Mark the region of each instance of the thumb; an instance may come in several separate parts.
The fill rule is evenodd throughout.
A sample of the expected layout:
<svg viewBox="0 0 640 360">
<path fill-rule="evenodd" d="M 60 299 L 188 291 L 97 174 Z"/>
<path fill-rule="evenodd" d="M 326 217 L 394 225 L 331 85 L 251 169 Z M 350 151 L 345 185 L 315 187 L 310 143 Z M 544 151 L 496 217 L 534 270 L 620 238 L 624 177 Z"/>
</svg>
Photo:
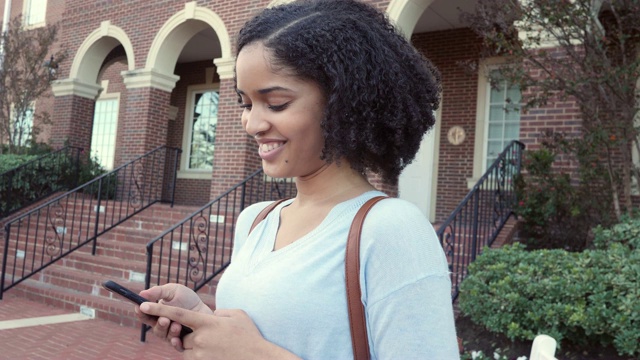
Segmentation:
<svg viewBox="0 0 640 360">
<path fill-rule="evenodd" d="M 141 291 L 140 295 L 146 298 L 150 301 L 155 302 L 159 302 L 157 301 L 162 300 L 165 302 L 171 302 L 174 297 L 176 292 L 176 288 L 175 284 L 166 284 L 161 286 L 155 286 L 149 289 Z"/>
</svg>

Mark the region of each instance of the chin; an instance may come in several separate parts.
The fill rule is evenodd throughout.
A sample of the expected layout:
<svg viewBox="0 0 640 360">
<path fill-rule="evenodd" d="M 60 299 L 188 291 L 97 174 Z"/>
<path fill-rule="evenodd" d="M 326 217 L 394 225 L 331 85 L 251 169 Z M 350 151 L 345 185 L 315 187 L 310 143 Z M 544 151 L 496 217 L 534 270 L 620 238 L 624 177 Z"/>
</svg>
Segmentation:
<svg viewBox="0 0 640 360">
<path fill-rule="evenodd" d="M 283 178 L 289 178 L 294 177 L 286 171 L 280 168 L 268 165 L 263 163 L 263 170 L 266 175 L 270 177 L 278 179 Z"/>
</svg>

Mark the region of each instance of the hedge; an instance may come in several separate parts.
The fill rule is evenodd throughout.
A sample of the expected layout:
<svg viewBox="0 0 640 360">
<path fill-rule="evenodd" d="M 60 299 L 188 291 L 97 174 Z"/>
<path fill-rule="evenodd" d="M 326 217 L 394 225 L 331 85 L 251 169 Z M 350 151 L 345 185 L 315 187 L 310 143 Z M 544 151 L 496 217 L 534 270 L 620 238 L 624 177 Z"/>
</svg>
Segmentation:
<svg viewBox="0 0 640 360">
<path fill-rule="evenodd" d="M 611 229 L 596 229 L 596 248 L 578 253 L 557 249 L 527 251 L 521 243 L 493 250 L 487 249 L 469 267 L 469 276 L 461 283 L 459 305 L 462 312 L 491 331 L 504 334 L 512 340 L 532 340 L 538 334 L 544 333 L 553 337 L 560 343 L 567 342 L 579 345 L 597 342 L 604 346 L 613 345 L 620 355 L 640 355 L 640 235 L 640 220 L 630 220 Z"/>
</svg>

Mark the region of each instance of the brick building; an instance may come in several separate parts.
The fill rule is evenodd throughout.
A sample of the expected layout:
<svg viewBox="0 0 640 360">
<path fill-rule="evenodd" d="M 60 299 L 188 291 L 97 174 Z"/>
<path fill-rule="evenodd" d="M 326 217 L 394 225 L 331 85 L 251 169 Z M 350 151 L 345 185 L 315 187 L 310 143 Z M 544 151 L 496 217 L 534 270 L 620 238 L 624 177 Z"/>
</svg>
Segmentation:
<svg viewBox="0 0 640 360">
<path fill-rule="evenodd" d="M 183 148 L 175 197 L 178 204 L 200 205 L 217 196 L 260 167 L 255 144 L 244 131 L 240 123 L 240 109 L 233 89 L 234 37 L 243 23 L 260 9 L 288 0 L 211 0 L 183 1 L 120 0 L 98 1 L 68 0 L 15 0 L 10 2 L 11 16 L 23 15 L 29 26 L 60 23 L 58 46 L 68 52 L 68 58 L 60 64 L 57 81 L 52 84 L 52 97 L 36 102 L 36 111 L 49 111 L 53 123 L 42 132 L 41 139 L 57 147 L 66 142 L 88 149 L 107 167 L 114 167 L 160 145 Z M 380 186 L 385 190 L 416 203 L 431 221 L 441 221 L 452 211 L 492 161 L 510 140 L 517 139 L 533 144 L 542 127 L 578 127 L 579 111 L 571 104 L 560 103 L 522 116 L 517 112 L 505 112 L 506 98 L 519 99 L 519 90 L 502 83 L 499 90 L 490 88 L 485 74 L 501 60 L 484 62 L 476 74 L 470 73 L 460 66 L 460 62 L 479 59 L 479 39 L 459 19 L 458 9 L 472 10 L 475 2 L 460 0 L 369 0 L 387 13 L 390 18 L 441 71 L 443 80 L 442 106 L 437 113 L 437 126 L 425 137 L 418 157 L 401 175 L 398 186 Z"/>
</svg>

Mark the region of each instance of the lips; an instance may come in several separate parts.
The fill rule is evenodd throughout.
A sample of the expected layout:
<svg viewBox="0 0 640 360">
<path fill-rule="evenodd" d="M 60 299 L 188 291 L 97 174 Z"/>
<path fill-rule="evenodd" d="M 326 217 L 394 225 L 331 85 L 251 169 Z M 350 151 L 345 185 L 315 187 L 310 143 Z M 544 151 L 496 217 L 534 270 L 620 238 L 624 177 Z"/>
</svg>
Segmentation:
<svg viewBox="0 0 640 360">
<path fill-rule="evenodd" d="M 287 141 L 283 141 L 280 140 L 276 141 L 259 141 L 259 149 L 258 153 L 261 158 L 266 161 L 274 161 L 282 150 L 286 142 Z"/>
</svg>

